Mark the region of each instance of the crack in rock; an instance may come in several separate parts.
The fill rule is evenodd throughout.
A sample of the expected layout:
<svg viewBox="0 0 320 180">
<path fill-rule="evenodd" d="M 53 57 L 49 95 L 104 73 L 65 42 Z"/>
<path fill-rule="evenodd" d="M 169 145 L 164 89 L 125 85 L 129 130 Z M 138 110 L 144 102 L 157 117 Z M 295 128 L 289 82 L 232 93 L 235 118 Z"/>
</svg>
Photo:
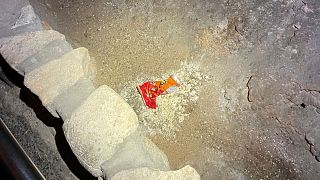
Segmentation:
<svg viewBox="0 0 320 180">
<path fill-rule="evenodd" d="M 306 134 L 305 137 L 305 141 L 308 143 L 309 147 L 309 151 L 315 158 L 319 163 L 320 161 L 320 152 L 316 150 L 314 144 L 307 136 Z"/>
<path fill-rule="evenodd" d="M 254 102 L 250 99 L 250 95 L 251 87 L 249 85 L 249 84 L 253 77 L 253 75 L 251 75 L 248 80 L 246 84 L 247 90 L 248 88 L 247 98 L 248 102 Z"/>
</svg>

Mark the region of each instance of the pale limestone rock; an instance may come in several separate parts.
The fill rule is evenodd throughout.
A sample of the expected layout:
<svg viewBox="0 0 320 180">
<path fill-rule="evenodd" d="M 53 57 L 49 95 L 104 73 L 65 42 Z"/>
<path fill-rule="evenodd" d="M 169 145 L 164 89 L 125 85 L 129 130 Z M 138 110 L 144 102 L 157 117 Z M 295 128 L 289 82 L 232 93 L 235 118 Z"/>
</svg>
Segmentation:
<svg viewBox="0 0 320 180">
<path fill-rule="evenodd" d="M 166 171 L 170 170 L 169 163 L 167 158 L 165 154 L 150 140 L 144 136 L 138 131 L 137 131 L 126 138 L 123 144 L 119 148 L 112 158 L 102 164 L 101 168 L 105 177 L 111 177 L 117 173 L 121 171 L 131 169 L 145 167 Z"/>
<path fill-rule="evenodd" d="M 56 117 L 59 117 L 55 110 L 52 106 L 53 100 L 60 94 L 67 89 L 75 84 L 80 78 L 85 77 L 89 74 L 91 74 L 93 69 L 87 49 L 83 48 L 78 48 L 66 54 L 60 58 L 53 60 L 46 64 L 35 69 L 25 76 L 24 82 L 25 86 L 38 96 L 42 103 L 48 110 L 53 115 Z"/>
<path fill-rule="evenodd" d="M 52 105 L 62 119 L 65 120 L 70 119 L 71 116 L 74 110 L 81 105 L 81 104 L 94 90 L 95 89 L 92 81 L 86 77 L 84 77 L 79 80 L 76 84 L 72 86 L 55 98 L 53 103 Z"/>
<path fill-rule="evenodd" d="M 123 143 L 124 139 L 132 133 L 135 132 L 138 126 L 138 120 L 137 116 L 129 104 L 126 103 L 124 99 L 108 86 L 104 85 L 96 89 L 73 113 L 70 119 L 65 122 L 63 128 L 67 140 L 78 159 L 83 166 L 96 177 L 102 176 L 102 172 L 100 166 L 103 162 L 110 159 L 115 153 L 121 143 Z"/>
<path fill-rule="evenodd" d="M 39 51 L 43 48 L 48 44 L 54 40 L 60 39 L 63 40 L 65 39 L 64 35 L 59 33 L 59 32 L 51 30 L 47 30 L 49 31 L 38 31 L 25 33 L 14 36 L 7 37 L 0 39 L 0 52 L 9 65 L 13 68 L 18 71 L 15 67 L 26 59 Z"/>
<path fill-rule="evenodd" d="M 21 12 L 19 17 L 16 21 L 15 23 L 11 28 L 12 30 L 26 26 L 31 25 L 37 25 L 40 29 L 41 25 L 40 21 L 39 19 L 35 13 L 31 5 L 28 5 L 21 8 Z"/>
<path fill-rule="evenodd" d="M 188 165 L 176 171 L 161 171 L 148 168 L 140 168 L 122 171 L 118 173 L 110 179 L 113 180 L 200 180 L 200 175 L 190 166 Z"/>
<path fill-rule="evenodd" d="M 33 10 L 28 6 L 30 6 L 28 0 L 1 0 L 0 3 L 1 3 L 0 8 L 0 38 L 3 37 L 13 36 L 20 33 L 35 31 L 43 29 L 42 28 L 39 17 L 34 14 Z"/>
<path fill-rule="evenodd" d="M 67 41 L 58 39 L 51 42 L 38 52 L 25 60 L 23 62 L 16 66 L 16 68 L 20 74 L 24 75 L 27 74 L 33 70 L 51 61 L 52 60 L 57 59 L 74 49 L 72 47 Z"/>
</svg>

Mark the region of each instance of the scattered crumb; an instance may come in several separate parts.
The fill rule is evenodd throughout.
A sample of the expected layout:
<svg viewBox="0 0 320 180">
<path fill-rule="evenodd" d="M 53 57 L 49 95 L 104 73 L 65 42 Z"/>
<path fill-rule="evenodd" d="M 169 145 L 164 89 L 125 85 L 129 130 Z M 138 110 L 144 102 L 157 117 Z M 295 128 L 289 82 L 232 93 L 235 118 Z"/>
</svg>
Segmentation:
<svg viewBox="0 0 320 180">
<path fill-rule="evenodd" d="M 197 101 L 199 97 L 199 93 L 201 86 L 202 82 L 208 80 L 208 77 L 200 71 L 200 66 L 196 64 L 183 62 L 181 65 L 181 68 L 175 71 L 172 71 L 167 73 L 160 78 L 165 79 L 171 74 L 175 74 L 181 82 L 181 86 L 174 92 L 170 94 L 164 95 L 157 97 L 157 109 L 148 109 L 144 104 L 137 90 L 136 91 L 136 86 L 141 83 L 148 80 L 155 80 L 160 79 L 153 77 L 149 78 L 143 77 L 131 82 L 129 82 L 121 92 L 120 94 L 133 108 L 137 112 L 139 119 L 140 123 L 146 128 L 147 132 L 151 134 L 155 134 L 160 133 L 166 136 L 175 136 L 175 132 L 179 130 L 181 125 L 185 119 L 190 114 L 189 110 Z"/>
</svg>

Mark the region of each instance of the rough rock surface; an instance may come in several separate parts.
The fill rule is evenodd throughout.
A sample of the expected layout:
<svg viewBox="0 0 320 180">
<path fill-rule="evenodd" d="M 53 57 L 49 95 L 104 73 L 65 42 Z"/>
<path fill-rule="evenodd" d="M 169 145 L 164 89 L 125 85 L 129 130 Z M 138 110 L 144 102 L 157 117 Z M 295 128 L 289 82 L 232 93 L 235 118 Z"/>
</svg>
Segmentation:
<svg viewBox="0 0 320 180">
<path fill-rule="evenodd" d="M 42 49 L 48 44 L 54 40 L 60 39 L 63 40 L 65 39 L 64 35 L 63 35 L 56 31 L 50 30 L 46 31 L 38 31 L 25 33 L 14 36 L 7 37 L 0 39 L 0 52 L 5 59 L 12 68 L 16 69 L 16 66 L 25 60 L 32 55 L 36 53 Z"/>
<path fill-rule="evenodd" d="M 0 12 L 0 38 L 3 37 L 12 36 L 20 33 L 29 32 L 40 30 L 42 29 L 41 23 L 39 18 L 38 17 L 34 12 L 33 8 L 30 6 L 28 1 L 26 0 L 3 0 L 1 1 Z"/>
<path fill-rule="evenodd" d="M 176 171 L 161 171 L 148 168 L 141 168 L 128 170 L 122 171 L 118 173 L 110 179 L 113 180 L 164 180 L 162 179 L 171 180 L 200 180 L 200 175 L 190 166 L 188 165 Z"/>
<path fill-rule="evenodd" d="M 40 21 L 40 20 L 36 14 L 35 13 L 32 6 L 31 5 L 27 5 L 23 7 L 22 6 L 19 18 L 16 21 L 11 28 L 15 34 L 26 32 L 37 31 L 41 30 L 42 28 Z"/>
<path fill-rule="evenodd" d="M 252 109 L 262 118 L 267 118 L 275 120 L 281 128 L 284 128 L 298 136 L 304 143 L 298 145 L 306 151 L 310 151 L 311 155 L 315 156 L 315 160 L 319 161 L 320 155 L 320 131 L 319 127 L 320 119 L 320 65 L 320 61 L 318 57 L 320 53 L 320 30 L 319 11 L 313 11 L 320 6 L 319 1 L 302 2 L 304 1 L 294 1 L 287 4 L 292 9 L 288 13 L 287 25 L 283 24 L 275 31 L 278 37 L 269 32 L 264 44 L 260 44 L 257 49 L 264 49 L 273 43 L 274 47 L 267 50 L 265 53 L 270 55 L 269 59 L 264 59 L 264 62 L 253 64 L 252 76 L 248 82 L 248 98 L 252 105 Z M 313 167 L 313 171 L 319 173 L 320 162 Z M 279 38 L 275 43 L 274 38 Z M 292 141 L 298 141 L 297 139 Z"/>
<path fill-rule="evenodd" d="M 93 84 L 91 80 L 86 77 L 79 79 L 75 84 L 63 92 L 54 99 L 53 105 L 60 117 L 64 120 L 70 119 L 71 116 L 74 110 L 81 105 L 81 104 L 94 90 L 95 89 Z"/>
<path fill-rule="evenodd" d="M 83 48 L 78 48 L 66 54 L 60 58 L 52 61 L 44 65 L 39 67 L 31 72 L 25 76 L 24 82 L 25 86 L 31 90 L 35 94 L 39 97 L 45 107 L 56 117 L 58 116 L 51 104 L 53 103 L 55 97 L 56 97 L 64 91 L 76 83 L 80 78 L 89 76 L 92 72 L 92 66 L 89 54 L 87 49 Z"/>
<path fill-rule="evenodd" d="M 95 176 L 101 176 L 102 174 L 100 166 L 103 162 L 111 158 L 114 154 L 119 146 L 124 140 L 128 136 L 136 130 L 138 125 L 138 121 L 137 116 L 131 107 L 113 90 L 107 86 L 103 85 L 96 89 L 73 113 L 70 119 L 65 122 L 63 128 L 67 139 L 73 151 L 83 166 Z"/>
<path fill-rule="evenodd" d="M 125 140 L 118 149 L 118 151 L 114 154 L 112 158 L 104 162 L 101 166 L 101 168 L 105 177 L 111 177 L 120 171 L 125 170 L 137 168 L 146 167 L 163 171 L 167 171 L 170 170 L 169 164 L 168 160 L 166 156 L 154 143 L 144 136 L 137 131 L 126 138 Z"/>
<path fill-rule="evenodd" d="M 24 75 L 30 72 L 36 68 L 45 64 L 54 59 L 56 59 L 73 50 L 73 49 L 70 44 L 66 41 L 64 40 L 58 39 L 53 41 L 47 45 L 37 53 L 30 57 L 26 59 L 26 60 L 19 64 L 17 66 L 18 71 Z"/>
</svg>

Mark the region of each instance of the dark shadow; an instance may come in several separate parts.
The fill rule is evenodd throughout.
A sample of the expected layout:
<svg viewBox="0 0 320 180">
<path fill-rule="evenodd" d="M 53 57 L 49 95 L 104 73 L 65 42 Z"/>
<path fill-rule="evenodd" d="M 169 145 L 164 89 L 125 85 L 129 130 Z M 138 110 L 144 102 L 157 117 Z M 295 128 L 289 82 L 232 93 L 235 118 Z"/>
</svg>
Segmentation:
<svg viewBox="0 0 320 180">
<path fill-rule="evenodd" d="M 0 179 L 13 179 L 14 178 L 10 173 L 10 172 L 7 167 L 3 166 L 1 162 L 0 165 Z"/>
<path fill-rule="evenodd" d="M 2 70 L 5 75 L 5 77 L 2 77 L 7 79 L 0 79 L 2 80 L 6 83 L 8 84 L 8 80 L 16 86 L 20 87 L 20 89 L 23 84 L 23 81 L 24 77 L 18 73 L 12 68 L 10 66 L 4 59 L 0 53 L 0 66 Z"/>
<path fill-rule="evenodd" d="M 39 98 L 23 85 L 23 76 L 18 73 L 8 65 L 0 54 L 0 66 L 8 79 L 15 85 L 21 88 L 20 93 L 20 99 L 25 102 L 27 106 L 31 107 L 34 111 L 38 119 L 39 119 L 47 126 L 52 127 L 56 130 L 55 141 L 56 145 L 60 155 L 70 170 L 74 175 L 80 179 L 90 180 L 92 179 L 96 179 L 96 177 L 92 176 L 80 163 L 72 151 L 71 148 L 66 139 L 62 128 L 63 122 L 62 118 L 57 118 L 51 115 L 48 111 L 42 104 Z"/>
</svg>

